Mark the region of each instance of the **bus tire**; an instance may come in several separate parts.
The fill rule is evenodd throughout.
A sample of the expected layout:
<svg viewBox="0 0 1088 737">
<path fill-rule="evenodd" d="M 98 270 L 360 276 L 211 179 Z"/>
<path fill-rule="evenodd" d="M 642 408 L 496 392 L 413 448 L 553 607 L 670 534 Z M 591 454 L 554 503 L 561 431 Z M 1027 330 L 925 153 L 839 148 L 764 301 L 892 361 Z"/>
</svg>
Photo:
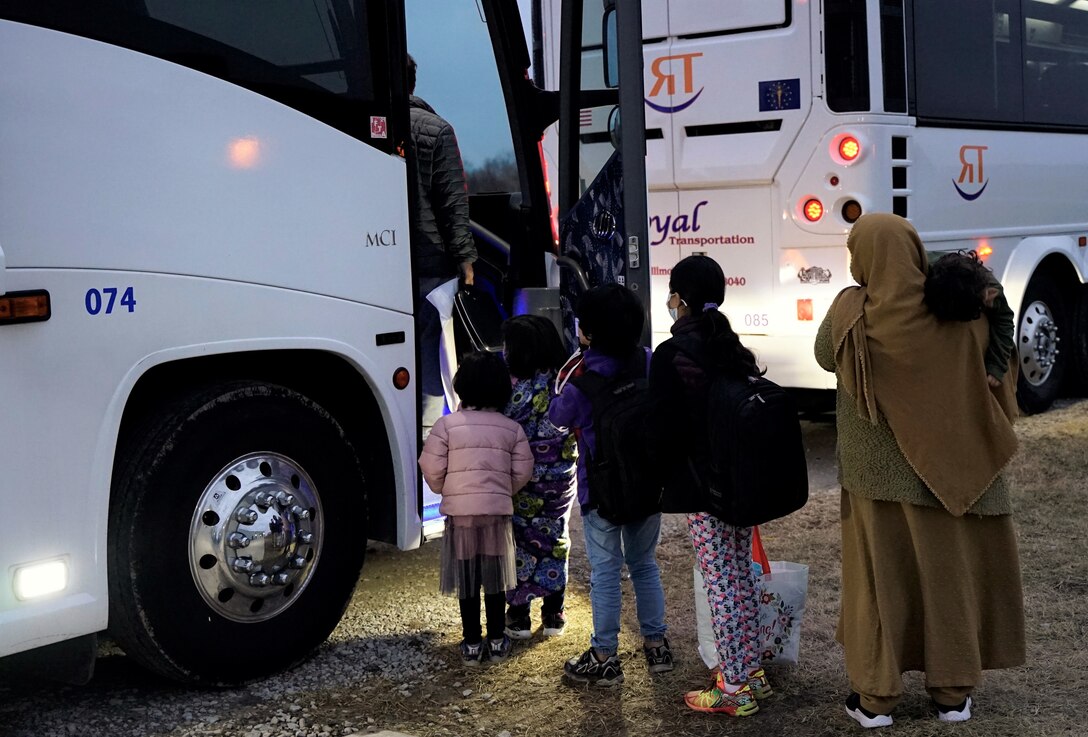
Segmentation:
<svg viewBox="0 0 1088 737">
<path fill-rule="evenodd" d="M 1036 274 L 1029 283 L 1024 295 L 1017 332 L 1017 345 L 1019 374 L 1017 388 L 1017 397 L 1020 408 L 1027 414 L 1035 414 L 1047 410 L 1059 394 L 1069 357 L 1062 340 L 1072 334 L 1069 308 L 1064 295 L 1055 283 L 1044 275 Z"/>
<path fill-rule="evenodd" d="M 237 382 L 214 386 L 182 396 L 131 433 L 115 464 L 109 523 L 109 632 L 130 657 L 155 672 L 177 681 L 215 685 L 234 685 L 277 672 L 309 656 L 337 625 L 350 599 L 362 567 L 367 542 L 367 503 L 358 456 L 337 421 L 323 408 L 297 392 L 278 386 Z"/>
</svg>

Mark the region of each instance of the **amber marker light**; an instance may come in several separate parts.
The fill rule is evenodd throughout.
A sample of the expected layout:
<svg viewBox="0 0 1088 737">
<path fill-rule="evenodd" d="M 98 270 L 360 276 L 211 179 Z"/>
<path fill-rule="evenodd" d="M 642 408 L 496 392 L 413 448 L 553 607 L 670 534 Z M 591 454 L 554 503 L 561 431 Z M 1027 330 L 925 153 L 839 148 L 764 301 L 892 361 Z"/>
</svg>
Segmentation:
<svg viewBox="0 0 1088 737">
<path fill-rule="evenodd" d="M 253 137 L 233 139 L 228 146 L 228 160 L 233 168 L 242 169 L 249 169 L 254 167 L 259 163 L 261 155 L 261 148 L 259 140 Z"/>
<path fill-rule="evenodd" d="M 994 253 L 992 248 L 987 241 L 981 241 L 978 248 L 976 250 L 977 255 L 978 253 L 979 258 L 984 260 Z"/>
<path fill-rule="evenodd" d="M 822 217 L 824 210 L 822 203 L 817 198 L 809 198 L 804 204 L 802 210 L 806 219 L 811 222 L 817 222 Z"/>
<path fill-rule="evenodd" d="M 797 319 L 800 321 L 812 321 L 814 318 L 813 304 L 812 299 L 797 299 Z"/>
<path fill-rule="evenodd" d="M 393 375 L 393 384 L 396 389 L 401 390 L 405 389 L 410 384 L 410 373 L 407 368 L 401 367 L 396 369 Z"/>
<path fill-rule="evenodd" d="M 37 290 L 30 292 L 12 292 L 0 296 L 0 325 L 45 321 L 51 317 L 51 307 L 49 293 L 43 290 Z"/>
<path fill-rule="evenodd" d="M 858 139 L 852 136 L 846 136 L 840 140 L 838 147 L 839 154 L 845 162 L 849 163 L 857 159 L 861 152 L 861 147 Z"/>
</svg>

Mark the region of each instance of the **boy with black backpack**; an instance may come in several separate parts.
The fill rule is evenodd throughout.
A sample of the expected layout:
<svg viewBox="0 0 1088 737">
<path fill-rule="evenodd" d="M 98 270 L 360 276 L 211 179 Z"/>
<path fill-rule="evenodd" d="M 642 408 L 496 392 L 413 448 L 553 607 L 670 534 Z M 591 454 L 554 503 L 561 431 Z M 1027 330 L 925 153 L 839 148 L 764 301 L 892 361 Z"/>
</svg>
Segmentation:
<svg viewBox="0 0 1088 737">
<path fill-rule="evenodd" d="M 635 590 L 636 604 L 648 667 L 652 674 L 673 670 L 664 617 L 665 600 L 655 553 L 660 533 L 660 488 L 648 466 L 647 434 L 650 411 L 647 383 L 650 352 L 639 345 L 644 320 L 643 307 L 635 295 L 621 285 L 609 284 L 589 290 L 580 297 L 577 310 L 579 339 L 586 348 L 567 363 L 557 382 L 557 397 L 552 401 L 548 417 L 555 426 L 573 428 L 578 440 L 578 500 L 582 513 L 587 555 L 591 570 L 591 604 L 594 628 L 589 650 L 565 663 L 564 672 L 571 681 L 607 686 L 623 683 L 623 673 L 617 653 L 621 606 L 621 571 L 625 562 Z"/>
</svg>

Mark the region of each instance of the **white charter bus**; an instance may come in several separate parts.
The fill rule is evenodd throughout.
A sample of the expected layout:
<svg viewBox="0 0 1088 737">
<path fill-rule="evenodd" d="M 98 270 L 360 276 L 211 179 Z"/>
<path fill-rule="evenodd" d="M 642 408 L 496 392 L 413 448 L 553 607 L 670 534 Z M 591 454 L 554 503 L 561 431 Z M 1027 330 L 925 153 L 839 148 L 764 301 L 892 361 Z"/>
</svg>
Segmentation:
<svg viewBox="0 0 1088 737">
<path fill-rule="evenodd" d="M 1088 252 L 1088 3 L 1059 0 L 995 0 L 989 3 L 924 0 L 648 0 L 642 3 L 649 225 L 654 341 L 666 339 L 670 322 L 665 310 L 669 268 L 683 256 L 702 251 L 719 260 L 729 280 L 724 311 L 777 383 L 801 389 L 830 389 L 835 379 L 817 366 L 811 352 L 815 331 L 837 291 L 851 284 L 845 240 L 851 224 L 864 212 L 894 212 L 912 220 L 930 250 L 975 249 L 1002 282 L 1017 319 L 1020 403 L 1027 412 L 1044 410 L 1062 390 L 1081 390 L 1088 381 L 1088 303 L 1084 288 Z M 607 106 L 584 105 L 578 122 L 582 147 L 580 186 L 587 187 L 610 152 Z M 559 45 L 552 31 L 559 18 L 559 0 L 536 0 L 536 76 L 547 85 L 560 70 Z M 587 12 L 582 39 L 582 78 L 590 81 L 602 75 L 602 29 Z"/>
<path fill-rule="evenodd" d="M 8 513 L 0 544 L 0 666 L 34 667 L 75 680 L 91 677 L 98 633 L 108 632 L 136 661 L 169 678 L 202 683 L 238 683 L 273 672 L 311 653 L 336 625 L 359 577 L 368 538 L 413 548 L 442 521 L 427 513 L 416 465 L 419 435 L 410 221 L 416 189 L 408 126 L 404 0 L 239 0 L 230 4 L 152 0 L 0 0 L 0 504 Z M 449 38 L 452 65 L 466 43 L 494 55 L 493 81 L 517 170 L 511 191 L 478 193 L 469 201 L 481 257 L 475 275 L 506 311 L 548 308 L 546 257 L 555 250 L 539 141 L 557 106 L 528 83 L 529 55 L 516 3 L 487 0 L 465 6 L 477 18 L 479 38 Z M 637 58 L 640 37 L 636 23 L 628 44 Z"/>
</svg>

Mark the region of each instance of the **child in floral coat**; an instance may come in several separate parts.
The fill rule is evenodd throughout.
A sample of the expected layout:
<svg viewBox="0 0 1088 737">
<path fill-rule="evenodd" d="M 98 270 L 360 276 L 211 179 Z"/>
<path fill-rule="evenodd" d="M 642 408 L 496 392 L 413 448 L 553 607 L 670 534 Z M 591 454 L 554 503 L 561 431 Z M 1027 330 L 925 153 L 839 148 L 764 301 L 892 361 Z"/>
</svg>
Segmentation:
<svg viewBox="0 0 1088 737">
<path fill-rule="evenodd" d="M 569 515 L 575 494 L 576 445 L 573 435 L 552 425 L 547 416 L 556 371 L 567 356 L 555 326 L 545 318 L 535 315 L 520 315 L 506 321 L 503 326 L 504 353 L 513 386 L 511 398 L 503 414 L 520 424 L 530 443 L 535 463 L 531 482 L 513 497 L 514 510 L 513 523 L 517 587 L 507 593 L 506 634 L 513 639 L 529 639 L 532 633 L 530 602 L 542 598 L 541 616 L 544 636 L 562 635 L 566 621 L 564 605 L 570 543 L 568 529 Z"/>
</svg>

